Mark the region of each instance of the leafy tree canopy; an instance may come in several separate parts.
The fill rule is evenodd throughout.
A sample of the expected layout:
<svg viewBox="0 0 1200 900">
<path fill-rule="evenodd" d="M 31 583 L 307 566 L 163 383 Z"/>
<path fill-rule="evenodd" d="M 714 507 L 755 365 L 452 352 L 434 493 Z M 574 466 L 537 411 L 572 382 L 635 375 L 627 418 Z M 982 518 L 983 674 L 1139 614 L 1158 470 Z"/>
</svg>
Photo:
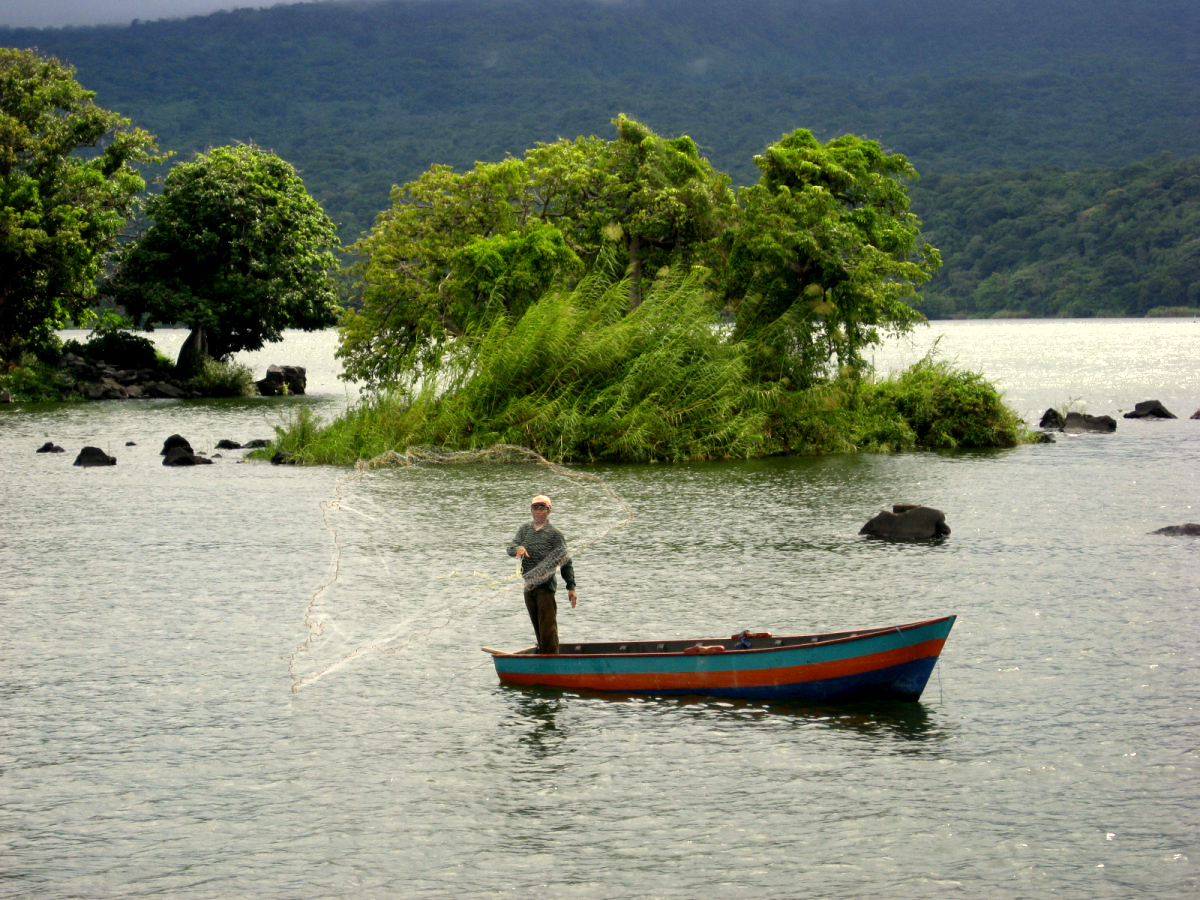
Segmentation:
<svg viewBox="0 0 1200 900">
<path fill-rule="evenodd" d="M 903 179 L 915 179 L 916 172 L 902 154 L 886 155 L 878 143 L 847 135 L 822 145 L 807 129 L 797 129 L 754 158 L 762 174 L 759 182 L 738 193 L 745 210 L 739 227 L 729 232 L 730 255 L 724 278 L 726 296 L 736 315 L 735 337 L 755 343 L 759 375 L 770 379 L 787 378 L 805 386 L 834 358 L 842 366 L 859 367 L 863 347 L 880 341 L 879 330 L 902 333 L 924 318 L 909 304 L 917 301 L 917 287 L 928 280 L 941 263 L 936 249 L 919 242 L 919 221 L 911 212 Z"/>
<path fill-rule="evenodd" d="M 353 248 L 362 261 L 355 267 L 363 288 L 361 312 L 348 311 L 340 351 L 348 377 L 377 385 L 395 382 L 418 368 L 434 365 L 454 339 L 488 325 L 499 315 L 519 315 L 560 278 L 571 283 L 589 271 L 603 255 L 629 272 L 628 305 L 635 309 L 644 293 L 644 282 L 667 267 L 707 262 L 715 251 L 717 238 L 737 213 L 728 177 L 712 168 L 689 138 L 664 139 L 623 115 L 614 120 L 618 135 L 613 141 L 590 137 L 539 145 L 522 158 L 478 164 L 461 175 L 446 166 L 436 165 L 415 181 L 393 190 L 393 207 L 380 215 L 374 230 Z"/>
<path fill-rule="evenodd" d="M 85 309 L 95 293 L 94 282 L 145 184 L 132 164 L 158 160 L 154 138 L 143 130 L 132 128 L 128 119 L 93 104 L 94 93 L 84 89 L 74 78 L 75 70 L 56 59 L 44 57 L 31 50 L 0 48 L 0 356 L 12 357 L 24 342 L 35 348 L 52 340 L 53 332 Z"/>
<path fill-rule="evenodd" d="M 313 330 L 329 326 L 338 319 L 337 294 L 333 277 L 337 241 L 334 225 L 308 193 L 295 169 L 277 156 L 251 145 L 216 148 L 170 170 L 162 194 L 147 201 L 146 211 L 153 223 L 125 254 L 105 290 L 140 327 L 181 322 L 206 335 L 208 352 L 218 360 L 240 350 L 253 350 L 280 339 L 285 327 Z"/>
<path fill-rule="evenodd" d="M 603 263 L 625 273 L 628 310 L 637 310 L 647 285 L 673 272 L 702 268 L 708 277 L 715 309 L 722 297 L 738 316 L 733 340 L 748 342 L 756 378 L 805 385 L 825 375 L 828 362 L 857 366 L 863 347 L 880 340 L 880 329 L 900 333 L 923 319 L 908 303 L 940 263 L 935 249 L 918 244 L 918 220 L 909 210 L 904 180 L 917 174 L 902 155 L 886 155 L 877 143 L 848 135 L 823 145 L 804 129 L 786 136 L 756 159 L 763 178 L 735 198 L 728 178 L 703 159 L 690 138 L 665 139 L 624 116 L 614 119 L 618 137 L 608 141 L 593 137 L 540 145 L 521 158 L 477 165 L 461 175 L 441 165 L 395 192 L 393 208 L 382 214 L 374 231 L 355 246 L 363 289 L 362 311 L 348 311 L 340 351 L 347 376 L 377 386 L 400 383 L 416 373 L 437 368 L 450 348 L 462 359 L 462 339 L 486 329 L 499 317 L 518 317 L 557 281 L 571 283 Z"/>
</svg>

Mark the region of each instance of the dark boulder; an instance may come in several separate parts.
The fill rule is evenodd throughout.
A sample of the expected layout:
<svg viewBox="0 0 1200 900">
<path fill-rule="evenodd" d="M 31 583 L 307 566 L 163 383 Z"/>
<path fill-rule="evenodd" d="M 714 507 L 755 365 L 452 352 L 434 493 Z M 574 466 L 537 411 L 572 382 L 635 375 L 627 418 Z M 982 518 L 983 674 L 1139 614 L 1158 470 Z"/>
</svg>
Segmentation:
<svg viewBox="0 0 1200 900">
<path fill-rule="evenodd" d="M 1156 535 L 1179 536 L 1189 536 L 1200 537 L 1200 524 L 1192 523 L 1187 523 L 1182 525 L 1168 526 L 1150 533 Z"/>
<path fill-rule="evenodd" d="M 1064 419 L 1061 413 L 1055 408 L 1049 408 L 1044 413 L 1039 424 L 1039 428 L 1044 429 L 1051 429 L 1062 430 L 1064 423 Z"/>
<path fill-rule="evenodd" d="M 163 465 L 177 467 L 213 464 L 211 460 L 191 452 L 189 447 L 176 446 L 169 450 L 164 457 Z"/>
<path fill-rule="evenodd" d="M 944 513 L 937 509 L 910 504 L 896 504 L 891 511 L 882 511 L 861 528 L 859 534 L 891 540 L 904 541 L 921 541 L 941 538 L 950 534 L 950 528 L 946 525 Z"/>
<path fill-rule="evenodd" d="M 242 445 L 242 449 L 256 449 L 268 447 L 271 442 L 266 439 L 254 439 Z"/>
<path fill-rule="evenodd" d="M 277 396 L 282 394 L 297 395 L 305 395 L 306 387 L 306 368 L 297 366 L 281 366 L 273 365 L 268 367 L 265 378 L 255 383 L 261 395 L 266 396 Z"/>
<path fill-rule="evenodd" d="M 193 453 L 192 447 L 188 441 L 179 434 L 174 434 L 165 439 L 160 455 L 166 456 L 173 448 L 184 448 L 189 454 Z"/>
<path fill-rule="evenodd" d="M 143 386 L 143 393 L 155 397 L 174 399 L 181 399 L 190 396 L 188 392 L 177 386 L 165 381 L 156 381 Z"/>
<path fill-rule="evenodd" d="M 272 456 L 270 462 L 275 465 L 292 464 L 293 460 L 291 456 L 284 451 L 279 451 Z"/>
<path fill-rule="evenodd" d="M 1123 417 L 1128 419 L 1139 418 L 1150 418 L 1173 419 L 1178 418 L 1168 410 L 1157 400 L 1150 400 L 1137 403 L 1133 411 L 1125 413 Z"/>
<path fill-rule="evenodd" d="M 56 445 L 52 442 L 49 441 L 38 448 L 37 453 L 62 453 L 66 452 L 64 448 Z"/>
<path fill-rule="evenodd" d="M 13 401 L 12 395 L 6 390 L 0 390 L 0 403 L 12 403 Z"/>
<path fill-rule="evenodd" d="M 136 443 L 133 441 L 127 441 L 125 445 L 126 446 L 136 446 Z"/>
<path fill-rule="evenodd" d="M 1200 419 L 1200 409 L 1196 409 L 1198 410 L 1189 417 L 1192 419 Z"/>
<path fill-rule="evenodd" d="M 1055 438 L 1050 434 L 1043 431 L 1032 436 L 1032 442 L 1040 444 L 1049 444 L 1056 443 Z"/>
<path fill-rule="evenodd" d="M 1075 412 L 1068 412 L 1065 418 L 1063 430 L 1068 433 L 1110 433 L 1115 432 L 1117 425 L 1116 420 L 1109 416 L 1096 416 Z"/>
<path fill-rule="evenodd" d="M 84 466 L 88 467 L 97 466 L 111 466 L 116 465 L 116 458 L 108 455 L 100 448 L 89 446 L 84 446 L 74 462 L 74 466 Z"/>
<path fill-rule="evenodd" d="M 228 439 L 222 439 L 216 444 L 217 449 L 241 449 L 241 445 L 238 443 Z"/>
</svg>

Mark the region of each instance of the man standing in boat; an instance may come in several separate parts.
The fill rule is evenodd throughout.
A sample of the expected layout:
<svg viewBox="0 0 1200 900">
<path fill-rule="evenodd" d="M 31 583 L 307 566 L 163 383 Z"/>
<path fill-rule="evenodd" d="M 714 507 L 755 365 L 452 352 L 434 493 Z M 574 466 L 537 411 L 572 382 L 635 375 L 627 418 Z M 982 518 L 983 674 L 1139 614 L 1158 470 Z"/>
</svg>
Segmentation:
<svg viewBox="0 0 1200 900">
<path fill-rule="evenodd" d="M 559 648 L 555 592 L 557 587 L 555 572 L 560 566 L 572 608 L 577 605 L 574 573 L 565 538 L 548 520 L 552 506 L 550 498 L 544 495 L 537 495 L 531 499 L 532 521 L 521 525 L 507 550 L 508 554 L 520 559 L 525 582 L 524 587 L 525 602 L 534 628 L 539 653 L 556 654 Z"/>
</svg>

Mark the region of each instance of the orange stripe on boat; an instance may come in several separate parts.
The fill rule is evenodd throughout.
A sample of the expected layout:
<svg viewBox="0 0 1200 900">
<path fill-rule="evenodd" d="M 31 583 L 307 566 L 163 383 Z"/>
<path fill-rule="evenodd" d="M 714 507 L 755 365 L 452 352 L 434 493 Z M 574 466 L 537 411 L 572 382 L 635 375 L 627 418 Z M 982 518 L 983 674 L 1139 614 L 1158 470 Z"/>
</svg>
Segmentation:
<svg viewBox="0 0 1200 900">
<path fill-rule="evenodd" d="M 943 638 L 871 654 L 839 660 L 776 668 L 717 671 L 587 673 L 526 673 L 506 672 L 499 675 L 503 681 L 512 683 L 616 691 L 671 690 L 753 687 L 807 683 L 857 675 L 939 655 L 947 639 Z"/>
</svg>

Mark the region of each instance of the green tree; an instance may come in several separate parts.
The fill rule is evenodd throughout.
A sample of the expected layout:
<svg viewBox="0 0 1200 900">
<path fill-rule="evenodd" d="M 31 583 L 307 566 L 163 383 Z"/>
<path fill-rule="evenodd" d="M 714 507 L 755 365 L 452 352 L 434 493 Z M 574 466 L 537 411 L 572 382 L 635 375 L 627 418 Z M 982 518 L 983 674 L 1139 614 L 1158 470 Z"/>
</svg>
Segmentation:
<svg viewBox="0 0 1200 900">
<path fill-rule="evenodd" d="M 116 113 L 95 106 L 93 92 L 87 91 L 74 79 L 75 69 L 54 58 L 43 57 L 31 50 L 0 48 L 0 355 L 11 360 L 19 355 L 23 345 L 36 349 L 53 341 L 53 332 L 85 309 L 95 294 L 95 282 L 145 183 L 132 164 L 161 160 L 153 137 Z"/>
<path fill-rule="evenodd" d="M 105 285 L 106 291 L 140 327 L 152 328 L 155 323 L 184 323 L 193 329 L 188 345 L 220 360 L 237 351 L 260 349 L 266 341 L 279 341 L 285 328 L 316 330 L 336 323 L 338 312 L 334 251 L 338 246 L 334 224 L 309 194 L 295 169 L 277 156 L 251 145 L 213 148 L 189 163 L 177 164 L 166 177 L 163 193 L 147 202 L 146 211 L 153 224 L 125 252 L 113 277 Z"/>
<path fill-rule="evenodd" d="M 736 203 L 727 178 L 701 157 L 691 138 L 664 139 L 622 115 L 615 120 L 616 140 L 589 137 L 538 145 L 522 158 L 480 164 L 460 175 L 447 166 L 434 166 L 414 181 L 393 190 L 392 207 L 380 214 L 372 232 L 353 247 L 361 259 L 355 267 L 363 289 L 361 312 L 348 311 L 339 351 L 348 377 L 378 385 L 397 382 L 418 369 L 433 367 L 456 340 L 487 326 L 499 315 L 518 316 L 557 280 L 572 284 L 603 259 L 628 273 L 628 307 L 637 308 L 645 291 L 644 285 L 668 268 L 712 261 L 720 233 L 736 215 Z"/>
<path fill-rule="evenodd" d="M 916 172 L 901 154 L 886 155 L 878 143 L 847 135 L 822 144 L 807 129 L 797 129 L 754 158 L 762 174 L 759 182 L 738 192 L 744 211 L 741 225 L 728 233 L 729 257 L 723 280 L 727 298 L 736 316 L 735 338 L 753 343 L 756 369 L 766 380 L 787 379 L 803 387 L 822 375 L 830 362 L 856 369 L 861 365 L 863 348 L 880 340 L 880 329 L 900 334 L 924 319 L 909 303 L 917 300 L 917 287 L 929 279 L 941 263 L 937 250 L 919 242 L 919 220 L 911 213 L 903 179 L 915 178 Z"/>
</svg>

